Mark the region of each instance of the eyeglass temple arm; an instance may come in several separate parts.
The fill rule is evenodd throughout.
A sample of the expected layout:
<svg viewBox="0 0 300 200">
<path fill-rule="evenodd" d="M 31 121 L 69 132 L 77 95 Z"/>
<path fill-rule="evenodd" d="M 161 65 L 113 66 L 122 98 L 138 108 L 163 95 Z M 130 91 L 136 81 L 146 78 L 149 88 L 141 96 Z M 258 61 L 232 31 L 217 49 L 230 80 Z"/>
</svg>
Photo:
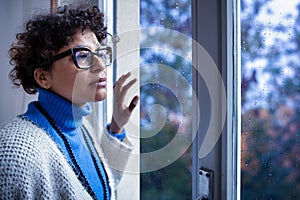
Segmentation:
<svg viewBox="0 0 300 200">
<path fill-rule="evenodd" d="M 39 64 L 40 67 L 48 65 L 47 66 L 49 67 L 53 62 L 63 58 L 72 54 L 72 49 L 68 49 L 70 50 L 67 50 L 59 54 L 53 56 L 49 58 L 49 56 L 47 60 Z"/>
<path fill-rule="evenodd" d="M 119 42 L 120 41 L 120 37 L 117 35 L 112 35 L 111 33 L 99 31 L 101 32 L 98 32 L 106 35 L 109 35 L 111 38 L 112 43 L 114 43 L 114 44 Z"/>
</svg>

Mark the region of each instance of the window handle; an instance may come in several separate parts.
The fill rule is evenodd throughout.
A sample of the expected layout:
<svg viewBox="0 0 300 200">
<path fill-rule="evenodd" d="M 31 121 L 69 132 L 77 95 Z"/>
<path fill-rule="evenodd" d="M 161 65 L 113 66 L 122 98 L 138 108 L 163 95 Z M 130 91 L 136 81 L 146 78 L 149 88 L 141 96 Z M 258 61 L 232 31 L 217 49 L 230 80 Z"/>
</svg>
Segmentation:
<svg viewBox="0 0 300 200">
<path fill-rule="evenodd" d="M 212 200 L 213 198 L 213 171 L 209 169 L 205 168 L 201 167 L 198 174 L 199 188 L 198 187 L 199 193 L 199 197 L 195 200 Z"/>
</svg>

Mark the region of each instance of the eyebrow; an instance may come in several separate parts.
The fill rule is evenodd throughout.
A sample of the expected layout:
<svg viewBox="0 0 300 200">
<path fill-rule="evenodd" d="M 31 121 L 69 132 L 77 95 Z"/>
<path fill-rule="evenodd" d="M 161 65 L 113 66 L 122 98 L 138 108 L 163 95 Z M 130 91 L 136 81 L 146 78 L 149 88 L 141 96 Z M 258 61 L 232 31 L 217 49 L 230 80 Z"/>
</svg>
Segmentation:
<svg viewBox="0 0 300 200">
<path fill-rule="evenodd" d="M 95 50 L 92 50 L 93 49 L 88 46 L 84 45 L 77 45 L 74 47 L 72 48 L 87 48 L 91 50 L 94 51 L 98 49 L 102 47 L 101 46 L 100 43 L 95 43 L 96 48 L 95 49 Z"/>
</svg>

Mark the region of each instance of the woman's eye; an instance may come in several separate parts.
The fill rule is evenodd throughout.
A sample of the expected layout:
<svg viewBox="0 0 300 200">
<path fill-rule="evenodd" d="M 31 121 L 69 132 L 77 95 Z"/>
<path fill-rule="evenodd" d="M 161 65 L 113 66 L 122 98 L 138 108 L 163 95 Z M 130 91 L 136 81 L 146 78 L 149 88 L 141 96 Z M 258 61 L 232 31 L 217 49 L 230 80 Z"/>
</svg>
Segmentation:
<svg viewBox="0 0 300 200">
<path fill-rule="evenodd" d="M 76 54 L 76 58 L 80 60 L 84 59 L 88 59 L 86 58 L 90 57 L 90 52 L 86 51 L 81 51 Z"/>
<path fill-rule="evenodd" d="M 104 58 L 108 58 L 108 55 L 106 50 L 101 50 L 97 51 L 97 53 L 98 57 Z"/>
<path fill-rule="evenodd" d="M 98 56 L 103 58 L 107 57 L 106 56 L 105 52 L 101 51 L 99 53 L 98 51 Z"/>
</svg>

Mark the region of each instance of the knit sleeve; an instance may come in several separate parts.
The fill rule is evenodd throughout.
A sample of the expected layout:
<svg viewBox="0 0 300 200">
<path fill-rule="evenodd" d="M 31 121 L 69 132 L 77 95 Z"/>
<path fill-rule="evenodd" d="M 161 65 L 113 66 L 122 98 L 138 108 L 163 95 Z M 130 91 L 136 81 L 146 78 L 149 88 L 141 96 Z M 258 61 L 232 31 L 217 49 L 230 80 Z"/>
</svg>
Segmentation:
<svg viewBox="0 0 300 200">
<path fill-rule="evenodd" d="M 117 138 L 113 136 L 109 133 L 107 129 L 104 129 L 100 142 L 100 144 L 102 148 L 107 162 L 110 169 L 113 174 L 115 181 L 116 185 L 118 184 L 122 177 L 130 155 L 133 149 L 133 146 L 130 140 L 126 137 L 124 138 L 122 142 Z"/>
<path fill-rule="evenodd" d="M 116 138 L 120 141 L 122 142 L 126 137 L 126 129 L 125 131 L 124 127 L 121 133 L 114 133 L 110 131 L 110 124 L 107 124 L 106 129 L 110 135 Z"/>
<path fill-rule="evenodd" d="M 121 141 L 117 138 L 111 135 L 108 131 L 106 127 L 104 127 L 103 131 L 99 134 L 93 133 L 93 130 L 91 126 L 87 120 L 84 120 L 84 123 L 87 127 L 95 143 L 95 148 L 99 150 L 98 151 L 100 155 L 105 161 L 104 165 L 111 172 L 114 180 L 114 185 L 117 186 L 123 175 L 123 173 L 130 155 L 133 150 L 133 146 L 130 140 L 126 137 Z"/>
<path fill-rule="evenodd" d="M 0 199 L 84 199 L 91 199 L 91 198 L 82 186 L 66 160 L 55 144 L 45 132 L 38 127 L 23 119 L 17 119 L 0 130 Z"/>
</svg>

